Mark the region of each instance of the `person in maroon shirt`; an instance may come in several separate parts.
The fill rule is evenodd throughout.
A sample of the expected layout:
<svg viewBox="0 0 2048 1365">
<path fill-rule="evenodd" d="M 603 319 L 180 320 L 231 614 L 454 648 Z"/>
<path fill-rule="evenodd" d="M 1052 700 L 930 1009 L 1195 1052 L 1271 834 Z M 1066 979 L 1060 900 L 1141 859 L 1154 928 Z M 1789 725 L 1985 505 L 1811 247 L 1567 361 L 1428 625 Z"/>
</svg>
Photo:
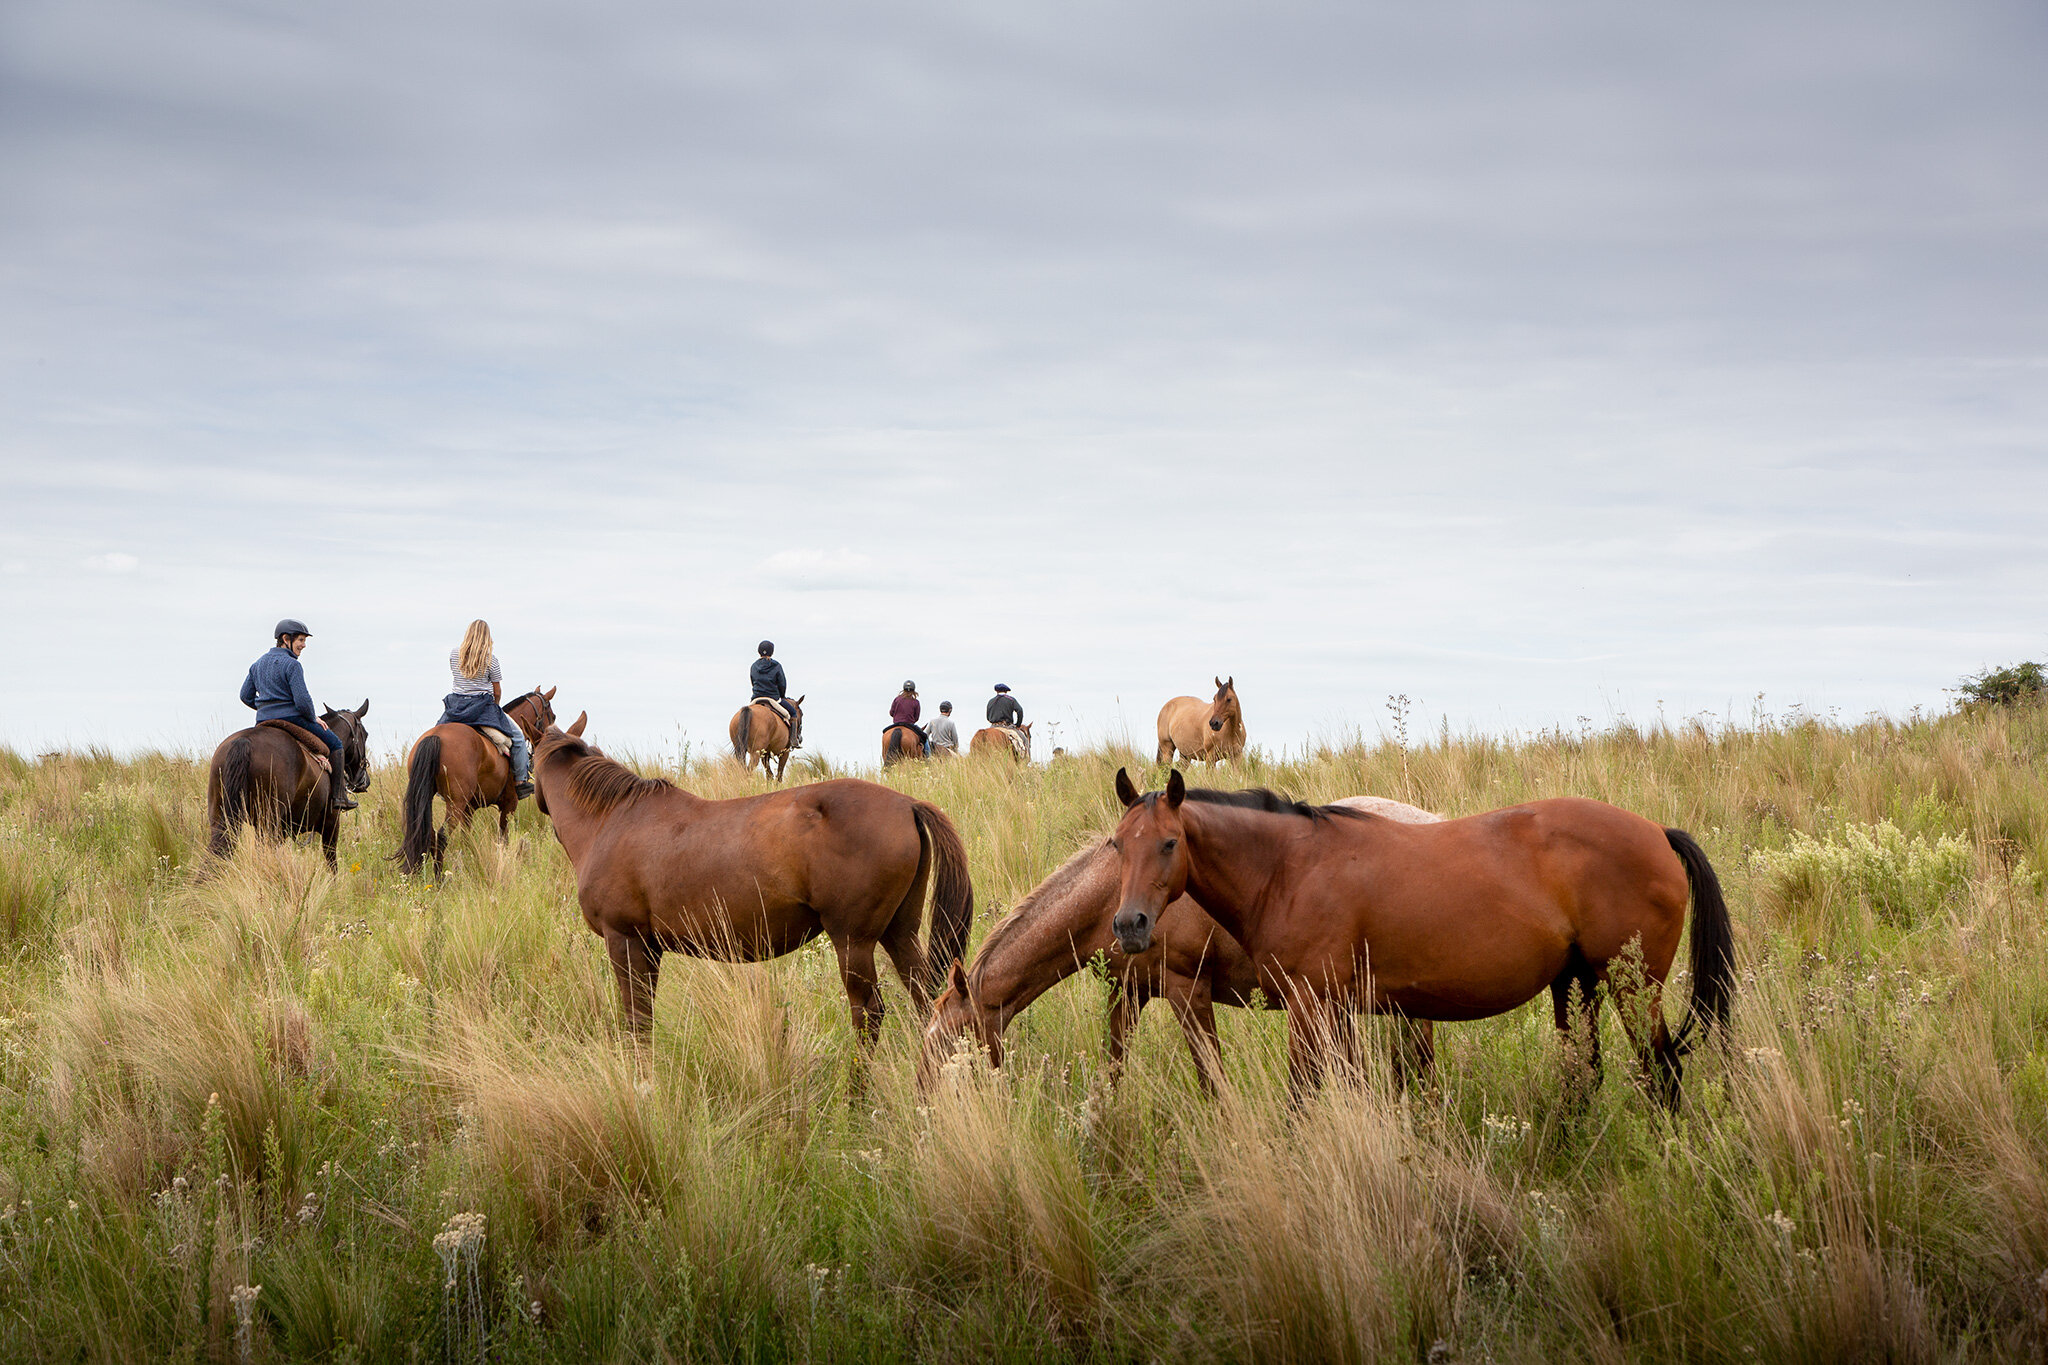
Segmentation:
<svg viewBox="0 0 2048 1365">
<path fill-rule="evenodd" d="M 892 701 L 889 711 L 892 726 L 901 725 L 911 728 L 919 734 L 925 754 L 929 757 L 930 739 L 924 728 L 917 724 L 921 713 L 921 706 L 914 681 L 906 680 L 901 691 Z"/>
</svg>

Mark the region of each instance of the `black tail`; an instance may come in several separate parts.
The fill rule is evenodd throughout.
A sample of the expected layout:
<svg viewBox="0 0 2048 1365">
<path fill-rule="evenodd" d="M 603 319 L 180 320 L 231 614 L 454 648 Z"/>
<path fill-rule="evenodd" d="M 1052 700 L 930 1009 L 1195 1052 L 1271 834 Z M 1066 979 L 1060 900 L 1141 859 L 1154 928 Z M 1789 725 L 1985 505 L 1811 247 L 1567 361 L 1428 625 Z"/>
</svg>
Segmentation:
<svg viewBox="0 0 2048 1365">
<path fill-rule="evenodd" d="M 1693 898 L 1690 957 L 1692 993 L 1687 1015 L 1673 1036 L 1673 1047 L 1681 1053 L 1691 1050 L 1697 1040 L 1716 1028 L 1725 1036 L 1729 1024 L 1735 974 L 1732 924 L 1719 880 L 1700 845 L 1688 834 L 1678 829 L 1666 829 L 1667 839 L 1685 867 Z"/>
<path fill-rule="evenodd" d="M 754 707 L 750 704 L 743 708 L 739 717 L 737 731 L 733 741 L 735 757 L 744 762 L 747 756 L 750 738 L 751 718 Z"/>
<path fill-rule="evenodd" d="M 252 744 L 250 736 L 242 735 L 231 740 L 220 770 L 220 801 L 210 843 L 211 851 L 223 856 L 230 852 L 240 824 L 249 817 L 249 800 L 252 783 Z"/>
<path fill-rule="evenodd" d="M 927 936 L 927 984 L 935 998 L 940 993 L 953 960 L 963 957 L 972 922 L 974 901 L 966 850 L 957 829 L 943 812 L 927 802 L 917 802 L 914 809 L 922 833 L 929 839 L 933 860 L 932 916 Z"/>
<path fill-rule="evenodd" d="M 435 851 L 435 835 L 433 821 L 433 802 L 436 795 L 443 743 L 439 736 L 430 734 L 416 744 L 409 764 L 402 819 L 403 841 L 396 857 L 402 870 L 409 874 L 417 873 L 426 858 Z"/>
</svg>

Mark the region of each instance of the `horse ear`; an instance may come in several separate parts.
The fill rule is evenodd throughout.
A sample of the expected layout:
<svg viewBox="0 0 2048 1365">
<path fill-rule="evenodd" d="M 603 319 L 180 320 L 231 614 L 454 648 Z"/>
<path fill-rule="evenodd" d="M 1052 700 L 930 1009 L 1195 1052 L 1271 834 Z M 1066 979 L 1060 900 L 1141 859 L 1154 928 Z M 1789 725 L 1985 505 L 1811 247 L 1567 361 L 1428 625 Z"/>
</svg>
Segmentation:
<svg viewBox="0 0 2048 1365">
<path fill-rule="evenodd" d="M 1226 679 L 1223 685 L 1226 689 L 1234 689 L 1234 675 Z"/>
<path fill-rule="evenodd" d="M 1220 690 L 1223 689 L 1226 685 L 1223 679 L 1219 677 L 1214 679 L 1215 686 Z"/>
<path fill-rule="evenodd" d="M 366 697 L 358 709 L 354 712 L 355 717 L 359 720 L 363 718 L 366 714 L 370 703 Z"/>
<path fill-rule="evenodd" d="M 1166 803 L 1169 809 L 1178 808 L 1183 802 L 1186 792 L 1185 782 L 1179 769 L 1174 769 L 1170 774 L 1165 791 Z"/>
<path fill-rule="evenodd" d="M 794 705 L 800 709 L 806 699 L 806 694 L 799 696 L 795 701 Z"/>
<path fill-rule="evenodd" d="M 968 987 L 960 959 L 956 956 L 952 961 L 947 983 L 949 990 L 957 993 L 964 999 L 968 994 Z"/>
<path fill-rule="evenodd" d="M 1115 778 L 1115 792 L 1123 806 L 1127 809 L 1137 804 L 1141 797 L 1128 775 L 1127 771 L 1120 767 Z"/>
<path fill-rule="evenodd" d="M 587 711 L 579 714 L 578 718 L 569 726 L 565 733 L 572 737 L 579 737 L 583 734 L 587 721 Z"/>
<path fill-rule="evenodd" d="M 559 687 L 549 687 L 542 694 L 543 700 L 552 702 Z"/>
</svg>

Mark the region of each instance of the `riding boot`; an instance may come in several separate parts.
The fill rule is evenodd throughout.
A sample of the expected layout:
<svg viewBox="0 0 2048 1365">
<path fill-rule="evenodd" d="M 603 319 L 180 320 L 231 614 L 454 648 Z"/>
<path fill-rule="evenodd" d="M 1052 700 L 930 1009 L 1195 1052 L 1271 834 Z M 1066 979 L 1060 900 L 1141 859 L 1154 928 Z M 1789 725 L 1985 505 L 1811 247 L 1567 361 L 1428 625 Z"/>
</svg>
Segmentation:
<svg viewBox="0 0 2048 1365">
<path fill-rule="evenodd" d="M 329 775 L 331 808 L 339 813 L 357 809 L 359 805 L 350 796 L 339 758 L 333 760 L 333 768 Z"/>
</svg>

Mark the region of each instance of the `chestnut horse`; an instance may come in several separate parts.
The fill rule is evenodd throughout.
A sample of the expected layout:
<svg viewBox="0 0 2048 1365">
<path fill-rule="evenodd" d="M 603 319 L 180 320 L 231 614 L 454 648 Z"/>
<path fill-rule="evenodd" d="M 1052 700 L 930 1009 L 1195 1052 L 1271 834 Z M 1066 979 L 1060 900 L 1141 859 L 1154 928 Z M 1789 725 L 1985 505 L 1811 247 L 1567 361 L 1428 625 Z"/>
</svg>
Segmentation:
<svg viewBox="0 0 2048 1365">
<path fill-rule="evenodd" d="M 843 778 L 730 801 L 701 798 L 659 779 L 643 779 L 581 740 L 585 716 L 566 730 L 549 729 L 536 756 L 537 797 L 574 869 L 585 924 L 604 939 L 616 977 L 624 1022 L 637 1036 L 649 1033 L 662 956 L 669 951 L 729 961 L 759 961 L 793 951 L 823 932 L 835 950 L 855 1029 L 865 1049 L 878 1037 L 884 1009 L 875 960 L 877 945 L 887 952 L 921 1019 L 929 1012 L 929 962 L 954 960 L 963 948 L 972 922 L 973 895 L 965 848 L 952 822 L 938 808 L 871 782 Z M 928 883 L 933 888 L 929 954 L 917 941 Z"/>
<path fill-rule="evenodd" d="M 1204 1092 L 1215 1093 L 1220 1053 L 1213 1004 L 1248 1006 L 1260 982 L 1249 957 L 1194 901 L 1184 895 L 1168 904 L 1156 924 L 1150 947 L 1134 956 L 1122 953 L 1110 925 L 1120 903 L 1119 858 L 1105 837 L 1086 845 L 1032 890 L 988 934 L 967 970 L 955 962 L 927 1030 L 919 1070 L 920 1087 L 928 1087 L 961 1035 L 987 1049 L 992 1065 L 1002 1065 L 1002 1035 L 1008 1023 L 1048 990 L 1103 955 L 1118 985 L 1108 1019 L 1107 1050 L 1112 1071 L 1121 1068 L 1129 1038 L 1146 1003 L 1164 996 L 1181 1025 Z M 1338 803 L 1406 822 L 1432 824 L 1443 817 L 1384 797 L 1350 797 Z M 1399 1062 L 1425 1066 L 1431 1050 L 1431 1024 L 1414 1020 Z"/>
<path fill-rule="evenodd" d="M 498 806 L 501 842 L 509 839 L 509 824 L 519 799 L 509 759 L 472 725 L 438 724 L 416 740 L 410 755 L 402 821 L 403 842 L 394 857 L 404 872 L 415 875 L 431 852 L 436 882 L 442 877 L 448 828 L 465 828 L 473 811 L 488 805 Z M 533 744 L 555 719 L 551 704 L 557 688 L 535 689 L 501 708 Z M 445 804 L 446 821 L 439 833 L 433 825 L 433 800 L 438 794 Z"/>
<path fill-rule="evenodd" d="M 775 765 L 774 780 L 781 783 L 789 761 L 791 751 L 801 746 L 803 696 L 783 700 L 793 719 L 787 724 L 770 706 L 751 702 L 736 712 L 729 723 L 729 735 L 736 756 L 752 771 L 758 763 L 764 773 L 771 764 Z"/>
<path fill-rule="evenodd" d="M 240 824 L 247 819 L 268 839 L 319 832 L 329 870 L 338 868 L 336 853 L 340 813 L 331 808 L 331 782 L 344 780 L 352 792 L 368 790 L 367 732 L 362 722 L 369 705 L 367 698 L 355 711 L 326 710 L 320 720 L 343 741 L 342 774 L 330 773 L 314 762 L 301 742 L 275 725 L 259 724 L 232 734 L 218 746 L 209 765 L 207 789 L 210 852 L 221 857 L 231 852 Z"/>
<path fill-rule="evenodd" d="M 882 741 L 882 763 L 885 768 L 906 760 L 925 758 L 923 739 L 919 732 L 912 727 L 898 724 L 885 729 Z"/>
<path fill-rule="evenodd" d="M 1019 765 L 1028 762 L 1030 757 L 1031 724 L 1018 726 L 991 726 L 975 731 L 970 740 L 969 756 L 982 755 L 1007 756 Z"/>
<path fill-rule="evenodd" d="M 1246 733 L 1233 677 L 1216 679 L 1216 694 L 1208 704 L 1191 695 L 1172 698 L 1163 705 L 1156 722 L 1158 745 L 1156 762 L 1161 765 L 1171 764 L 1178 749 L 1181 760 L 1209 762 L 1240 757 L 1246 746 Z"/>
<path fill-rule="evenodd" d="M 1176 769 L 1163 793 L 1140 794 L 1120 769 L 1114 787 L 1126 810 L 1115 836 L 1121 871 L 1121 903 L 1112 927 L 1126 953 L 1146 950 L 1163 909 L 1183 892 L 1194 897 L 1252 957 L 1267 993 L 1290 1009 L 1290 1079 L 1297 1100 L 1321 1077 L 1325 1043 L 1349 1061 L 1357 1009 L 1435 1021 L 1485 1018 L 1516 1008 L 1549 987 L 1559 1034 L 1569 1042 L 1571 990 L 1577 986 L 1597 1082 L 1599 986 L 1609 985 L 1654 1096 L 1675 1108 L 1682 1061 L 1696 1030 L 1727 1027 L 1733 986 L 1733 934 L 1718 878 L 1691 836 L 1595 800 L 1558 797 L 1436 824 L 1408 825 L 1340 807 L 1302 805 L 1265 791 L 1189 790 Z M 1660 997 L 1685 925 L 1688 898 L 1692 902 L 1691 1005 L 1675 1035 L 1665 1024 Z M 1609 973 L 1626 953 L 1634 964 Z"/>
</svg>

